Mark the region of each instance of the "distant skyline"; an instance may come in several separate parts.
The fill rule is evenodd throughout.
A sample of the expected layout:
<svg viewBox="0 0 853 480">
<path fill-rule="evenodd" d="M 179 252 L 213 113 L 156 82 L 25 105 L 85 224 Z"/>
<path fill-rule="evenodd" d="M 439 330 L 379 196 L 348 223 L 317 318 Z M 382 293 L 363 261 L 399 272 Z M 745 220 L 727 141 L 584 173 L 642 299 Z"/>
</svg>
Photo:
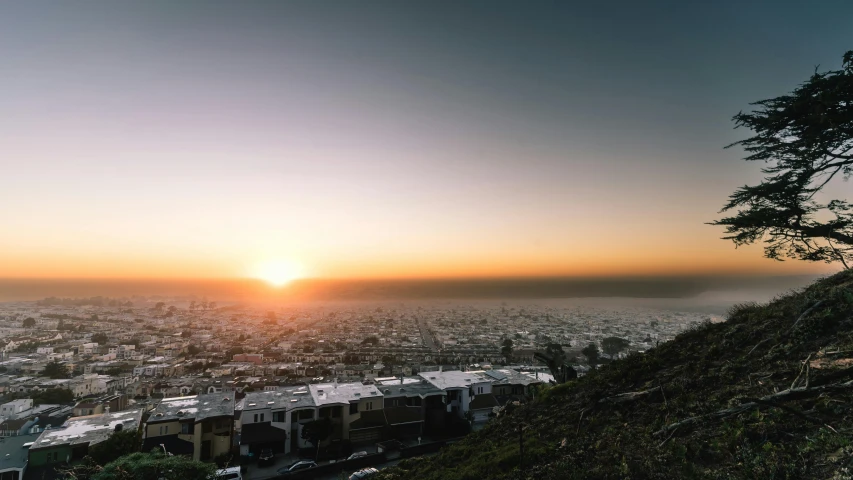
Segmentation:
<svg viewBox="0 0 853 480">
<path fill-rule="evenodd" d="M 734 128 L 730 118 L 753 101 L 786 93 L 816 70 L 838 67 L 842 53 L 853 48 L 853 1 L 721 1 L 717 2 L 299 1 L 8 2 L 0 4 L 0 180 L 0 278 L 251 278 L 284 264 L 270 277 L 376 278 L 673 275 L 729 273 L 782 274 L 835 272 L 839 266 L 765 260 L 759 247 L 736 249 L 708 224 L 736 187 L 760 179 L 759 164 L 742 162 L 740 149 L 722 149 L 748 133 Z M 839 182 L 829 194 L 846 191 L 850 185 Z"/>
</svg>

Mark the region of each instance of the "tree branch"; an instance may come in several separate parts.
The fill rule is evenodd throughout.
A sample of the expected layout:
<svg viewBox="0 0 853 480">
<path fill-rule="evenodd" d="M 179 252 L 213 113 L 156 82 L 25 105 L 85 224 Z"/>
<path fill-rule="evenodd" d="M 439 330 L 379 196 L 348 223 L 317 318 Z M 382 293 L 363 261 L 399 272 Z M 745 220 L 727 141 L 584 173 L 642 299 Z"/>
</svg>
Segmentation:
<svg viewBox="0 0 853 480">
<path fill-rule="evenodd" d="M 653 435 L 658 436 L 680 427 L 694 424 L 707 419 L 716 419 L 723 418 L 741 413 L 756 407 L 761 404 L 765 404 L 779 400 L 785 400 L 815 397 L 827 391 L 840 390 L 845 390 L 853 388 L 853 381 L 819 386 L 808 388 L 798 388 L 785 390 L 730 408 L 706 414 L 693 417 L 668 425 L 657 431 Z"/>
</svg>

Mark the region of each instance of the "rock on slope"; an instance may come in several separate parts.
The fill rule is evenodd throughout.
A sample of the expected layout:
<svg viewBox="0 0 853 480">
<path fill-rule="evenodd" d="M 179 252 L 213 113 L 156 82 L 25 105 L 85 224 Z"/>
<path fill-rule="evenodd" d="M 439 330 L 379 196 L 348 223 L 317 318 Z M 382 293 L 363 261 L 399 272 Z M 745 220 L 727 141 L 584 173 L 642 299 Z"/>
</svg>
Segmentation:
<svg viewBox="0 0 853 480">
<path fill-rule="evenodd" d="M 849 270 L 817 282 L 804 290 L 784 296 L 766 305 L 744 305 L 733 309 L 727 321 L 690 330 L 648 352 L 612 363 L 579 380 L 545 390 L 536 401 L 490 422 L 486 427 L 430 458 L 407 460 L 380 475 L 384 479 L 457 479 L 670 478 L 782 479 L 787 478 L 853 478 L 853 272 Z M 519 453 L 519 425 L 523 428 L 524 456 Z"/>
</svg>

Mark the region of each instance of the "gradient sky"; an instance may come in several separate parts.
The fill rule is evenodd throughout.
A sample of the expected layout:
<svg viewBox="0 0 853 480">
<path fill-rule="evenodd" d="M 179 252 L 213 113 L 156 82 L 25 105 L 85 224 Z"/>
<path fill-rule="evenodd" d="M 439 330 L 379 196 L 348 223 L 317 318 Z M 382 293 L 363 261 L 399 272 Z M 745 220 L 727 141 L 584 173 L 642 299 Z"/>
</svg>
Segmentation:
<svg viewBox="0 0 853 480">
<path fill-rule="evenodd" d="M 300 263 L 305 275 L 327 277 L 590 275 L 740 271 L 779 273 L 827 271 L 830 266 L 763 260 L 760 249 L 738 249 L 719 239 L 722 230 L 707 225 L 734 187 L 758 180 L 758 165 L 741 162 L 739 150 L 722 148 L 747 134 L 732 129 L 731 116 L 755 100 L 786 93 L 818 66 L 836 68 L 844 51 L 853 48 L 853 1 L 598 1 L 594 2 L 398 1 L 216 2 L 126 1 L 48 2 L 0 2 L 0 277 L 226 277 L 250 275 L 258 265 L 277 260 Z"/>
</svg>

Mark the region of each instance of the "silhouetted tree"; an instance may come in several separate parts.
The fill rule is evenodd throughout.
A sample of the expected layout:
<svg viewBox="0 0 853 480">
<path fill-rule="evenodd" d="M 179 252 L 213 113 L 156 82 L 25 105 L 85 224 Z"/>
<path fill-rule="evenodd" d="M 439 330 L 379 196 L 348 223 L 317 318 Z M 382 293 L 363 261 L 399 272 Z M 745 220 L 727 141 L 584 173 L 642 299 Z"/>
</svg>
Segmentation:
<svg viewBox="0 0 853 480">
<path fill-rule="evenodd" d="M 587 358 L 590 365 L 594 366 L 598 364 L 600 353 L 598 347 L 595 343 L 591 343 L 580 352 Z"/>
<path fill-rule="evenodd" d="M 734 215 L 710 223 L 726 227 L 724 239 L 732 240 L 736 246 L 763 242 L 765 257 L 781 261 L 785 257 L 809 261 L 840 262 L 848 269 L 853 258 L 853 205 L 843 199 L 821 199 L 816 196 L 831 180 L 841 178 L 847 180 L 853 173 L 853 50 L 843 55 L 842 68 L 821 73 L 815 72 L 807 81 L 788 94 L 753 103 L 756 109 L 747 113 L 739 112 L 734 118 L 736 127 L 745 127 L 755 134 L 728 146 L 742 146 L 747 154 L 744 160 L 765 162 L 764 179 L 757 185 L 745 185 L 734 192 L 721 212 L 736 211 Z"/>
<path fill-rule="evenodd" d="M 101 465 L 105 465 L 125 455 L 133 453 L 137 451 L 140 443 L 137 431 L 133 428 L 112 433 L 108 439 L 91 446 L 88 450 L 88 455 L 97 463 Z"/>
<path fill-rule="evenodd" d="M 555 363 L 559 365 L 564 363 L 566 359 L 564 350 L 560 344 L 556 343 L 548 343 L 546 346 L 546 351 L 545 353 L 553 358 Z"/>
<path fill-rule="evenodd" d="M 70 377 L 68 369 L 65 365 L 54 360 L 46 365 L 43 371 L 42 370 L 42 375 L 46 376 L 52 379 L 62 379 Z"/>
<path fill-rule="evenodd" d="M 22 327 L 25 328 L 34 328 L 36 324 L 36 320 L 31 317 L 27 317 L 29 318 L 24 319 L 22 323 Z"/>
<path fill-rule="evenodd" d="M 508 338 L 503 340 L 501 348 L 501 355 L 504 357 L 506 362 L 510 363 L 512 358 L 513 352 L 513 341 Z"/>
<path fill-rule="evenodd" d="M 332 434 L 332 424 L 329 418 L 322 418 L 306 423 L 303 427 L 301 438 L 311 443 L 317 450 L 317 456 L 319 456 L 319 447 L 322 442 Z"/>
<path fill-rule="evenodd" d="M 63 388 L 54 388 L 34 393 L 30 395 L 33 400 L 35 405 L 50 404 L 64 404 L 73 401 L 74 397 L 73 393 L 71 390 Z"/>
<path fill-rule="evenodd" d="M 602 350 L 609 355 L 614 356 L 627 348 L 630 344 L 630 342 L 624 339 L 617 337 L 608 337 L 602 340 Z"/>
<path fill-rule="evenodd" d="M 189 372 L 196 372 L 203 371 L 205 368 L 205 364 L 202 362 L 193 362 L 185 366 L 185 370 Z"/>
</svg>

